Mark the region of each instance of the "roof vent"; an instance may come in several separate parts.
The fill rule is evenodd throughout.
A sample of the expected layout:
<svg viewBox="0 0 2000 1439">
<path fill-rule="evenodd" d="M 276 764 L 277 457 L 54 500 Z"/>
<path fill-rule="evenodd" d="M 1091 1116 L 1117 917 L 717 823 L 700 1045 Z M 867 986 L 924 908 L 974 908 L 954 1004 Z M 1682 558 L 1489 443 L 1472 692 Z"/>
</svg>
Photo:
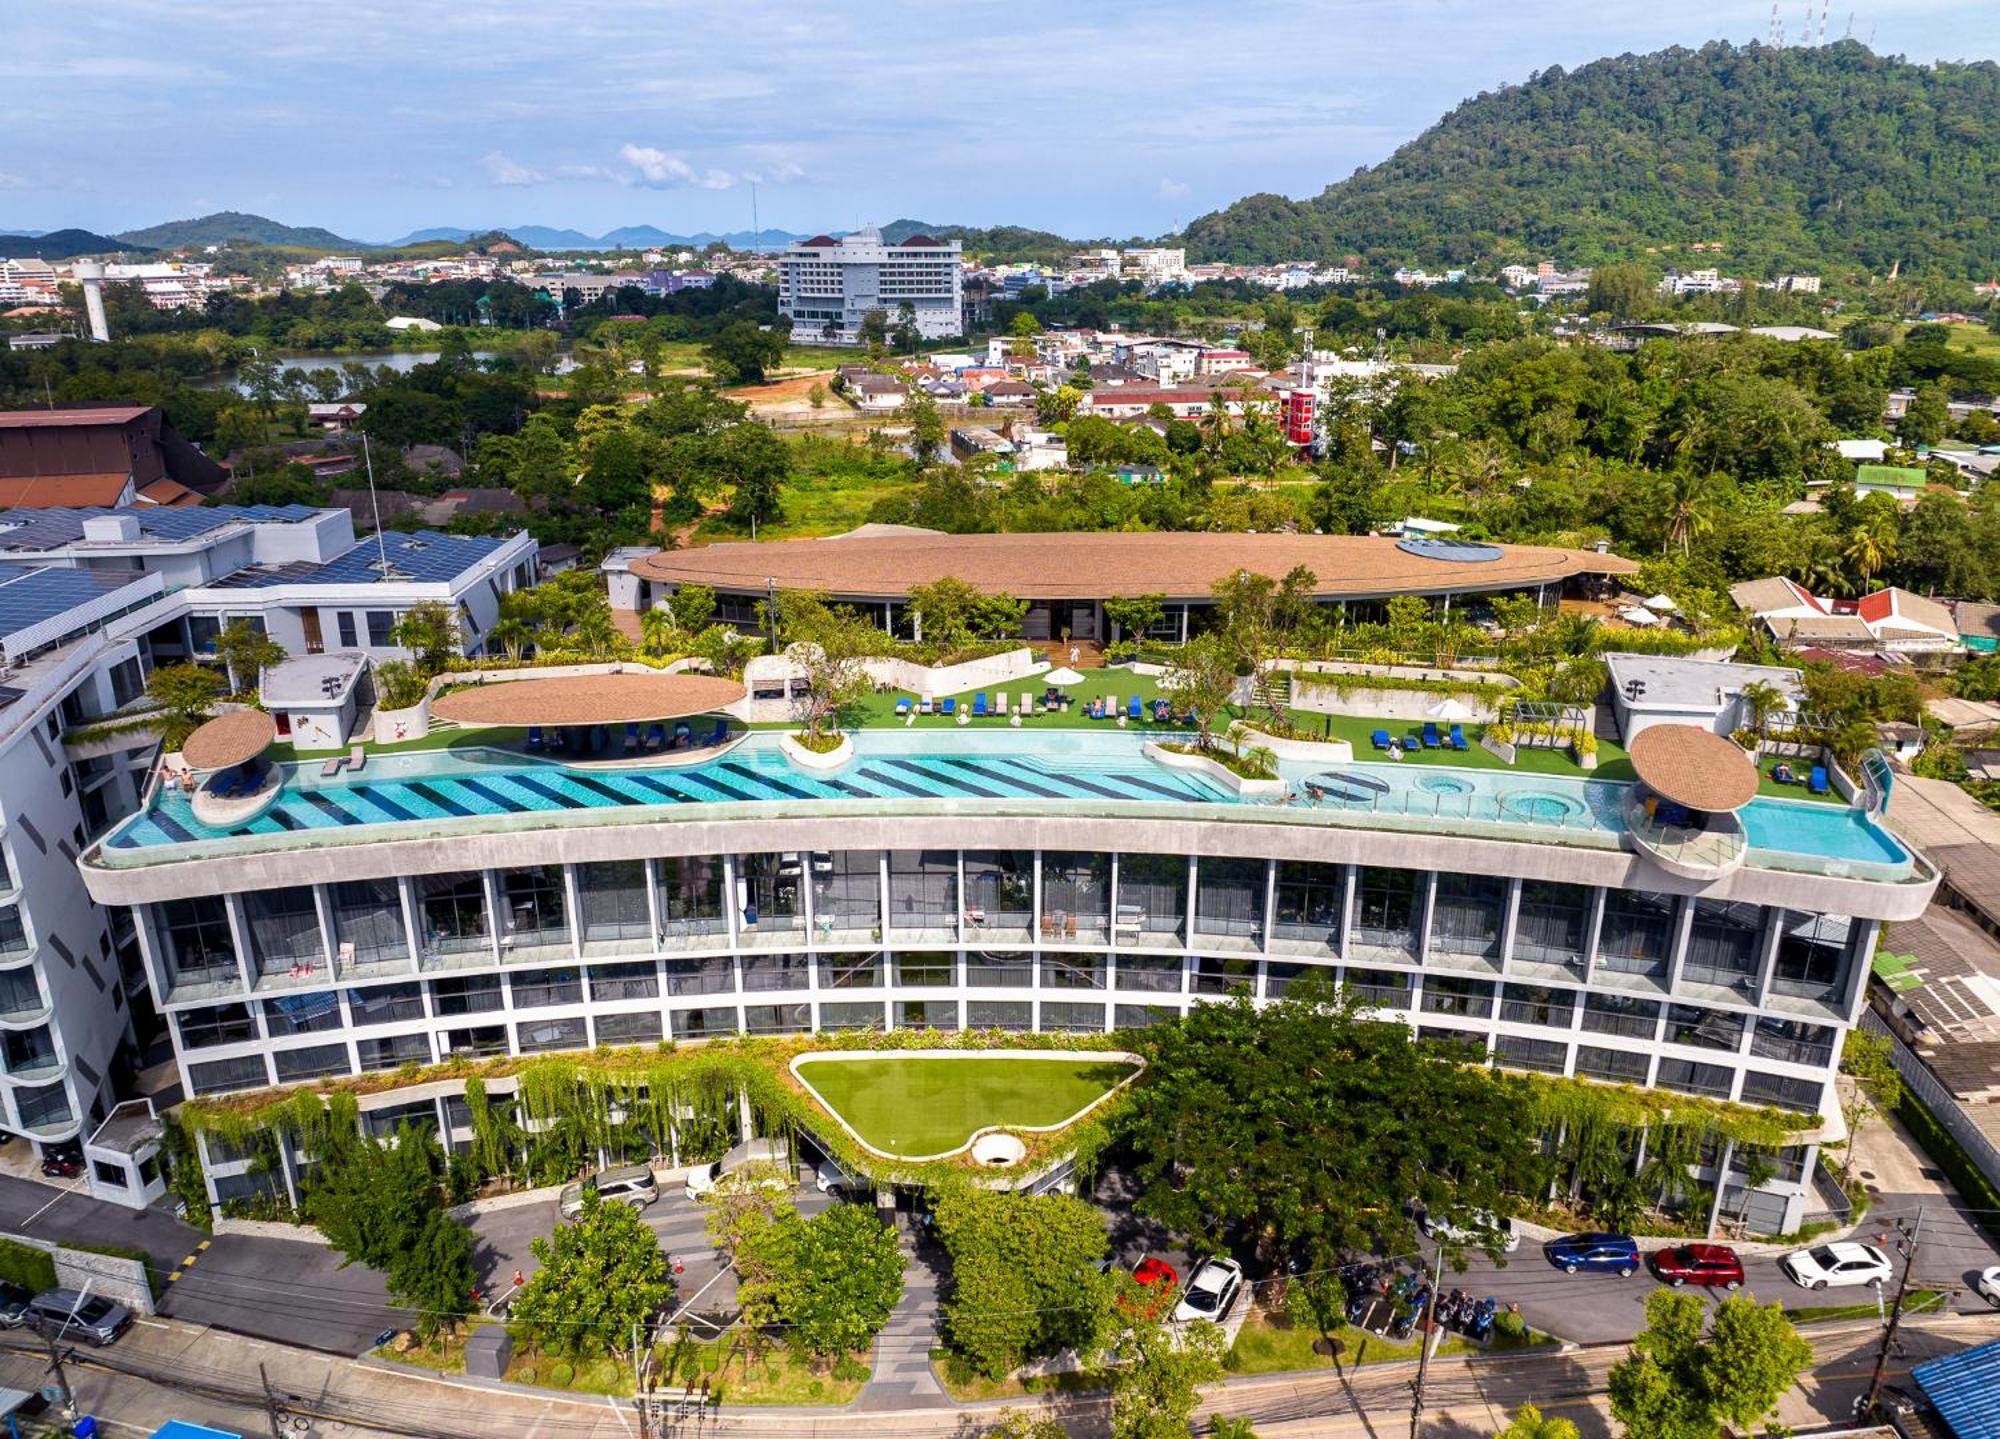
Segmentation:
<svg viewBox="0 0 2000 1439">
<path fill-rule="evenodd" d="M 141 529 L 138 517 L 129 513 L 115 512 L 87 517 L 82 521 L 83 540 L 90 543 L 136 543 L 141 537 Z"/>
</svg>

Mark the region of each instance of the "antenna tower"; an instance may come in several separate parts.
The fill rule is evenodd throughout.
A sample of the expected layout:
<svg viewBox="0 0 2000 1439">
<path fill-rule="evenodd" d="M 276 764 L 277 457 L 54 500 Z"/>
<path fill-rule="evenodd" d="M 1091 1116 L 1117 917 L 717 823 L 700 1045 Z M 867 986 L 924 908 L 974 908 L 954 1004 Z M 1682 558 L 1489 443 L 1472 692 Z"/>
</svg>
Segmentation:
<svg viewBox="0 0 2000 1439">
<path fill-rule="evenodd" d="M 1783 45 L 1783 31 L 1779 13 L 1779 0 L 1772 0 L 1771 14 L 1767 31 L 1767 43 L 1775 49 Z"/>
</svg>

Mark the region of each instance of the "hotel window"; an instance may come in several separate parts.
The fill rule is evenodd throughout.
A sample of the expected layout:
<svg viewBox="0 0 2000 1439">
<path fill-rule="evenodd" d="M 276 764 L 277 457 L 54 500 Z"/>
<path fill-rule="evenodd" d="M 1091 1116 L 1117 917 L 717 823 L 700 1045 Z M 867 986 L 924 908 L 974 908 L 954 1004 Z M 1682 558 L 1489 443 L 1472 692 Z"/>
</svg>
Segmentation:
<svg viewBox="0 0 2000 1439">
<path fill-rule="evenodd" d="M 1815 1080 L 1777 1075 L 1751 1070 L 1745 1072 L 1741 1095 L 1742 1103 L 1766 1105 L 1810 1113 L 1819 1111 L 1823 1092 L 1822 1082 Z"/>
<path fill-rule="evenodd" d="M 597 1016 L 593 1022 L 597 1044 L 630 1045 L 657 1043 L 663 1035 L 662 1018 L 658 1012 L 633 1012 Z"/>
<path fill-rule="evenodd" d="M 1342 987 L 1364 1003 L 1374 1007 L 1406 1011 L 1410 1006 L 1411 977 L 1397 972 L 1362 968 L 1349 968 L 1343 973 Z"/>
<path fill-rule="evenodd" d="M 1581 1023 L 1582 1029 L 1595 1033 L 1650 1040 L 1654 1038 L 1658 1029 L 1660 1006 L 1652 1002 L 1615 994 L 1589 994 L 1584 997 L 1584 1011 Z"/>
<path fill-rule="evenodd" d="M 1667 1023 L 1664 1038 L 1666 1042 L 1687 1046 L 1721 1050 L 1733 1052 L 1741 1045 L 1746 1017 L 1738 1014 L 1682 1004 L 1672 1004 L 1667 1007 Z"/>
<path fill-rule="evenodd" d="M 1505 1021 L 1555 1028 L 1569 1028 L 1575 1009 L 1576 993 L 1572 991 L 1528 984 L 1510 983 L 1503 986 L 1500 1018 Z"/>
<path fill-rule="evenodd" d="M 360 1027 L 426 1018 L 421 985 L 416 981 L 349 989 L 347 993 L 353 1026 Z"/>
<path fill-rule="evenodd" d="M 1660 1087 L 1702 1096 L 1727 1098 L 1733 1073 L 1728 1067 L 1681 1059 L 1663 1058 L 1660 1062 L 1656 1083 Z"/>
<path fill-rule="evenodd" d="M 818 958 L 820 988 L 827 989 L 872 988 L 883 985 L 883 962 L 880 953 L 860 954 L 836 954 L 821 954 Z"/>
<path fill-rule="evenodd" d="M 356 1049 L 360 1069 L 366 1073 L 397 1068 L 405 1064 L 430 1064 L 433 1059 L 429 1034 L 417 1033 L 404 1035 L 357 1040 Z"/>
<path fill-rule="evenodd" d="M 1180 993 L 1182 989 L 1183 963 L 1179 957 L 1163 956 L 1120 955 L 1116 961 L 1115 986 L 1119 990 L 1156 993 Z"/>
<path fill-rule="evenodd" d="M 1469 1018 L 1489 1018 L 1492 1012 L 1494 985 L 1482 981 L 1434 975 L 1425 980 L 1421 1005 L 1423 1012 Z"/>
<path fill-rule="evenodd" d="M 262 1001 L 265 1024 L 271 1037 L 277 1039 L 300 1034 L 336 1031 L 346 1027 L 336 991 L 314 991 L 280 996 Z"/>
<path fill-rule="evenodd" d="M 392 611 L 367 611 L 365 617 L 368 646 L 372 648 L 389 648 L 393 643 L 391 634 L 396 618 Z"/>
<path fill-rule="evenodd" d="M 521 946 L 562 946 L 568 943 L 567 901 L 561 865 L 542 865 L 500 872 L 501 902 L 504 919 L 503 942 Z"/>
<path fill-rule="evenodd" d="M 1689 947 L 1682 973 L 1683 982 L 1716 986 L 1748 994 L 1755 986 L 1765 911 L 1757 904 L 1720 902 L 1698 899 L 1695 903 Z"/>
<path fill-rule="evenodd" d="M 1632 891 L 1615 890 L 1607 892 L 1599 948 L 1599 966 L 1614 972 L 1641 975 L 1661 980 L 1666 977 L 1674 939 L 1677 901 L 1673 897 Z"/>
<path fill-rule="evenodd" d="M 811 1030 L 810 1005 L 802 1002 L 794 1004 L 748 1004 L 744 1008 L 745 1033 L 752 1035 L 768 1035 L 797 1033 Z"/>
<path fill-rule="evenodd" d="M 394 878 L 339 882 L 329 888 L 337 946 L 343 953 L 343 962 L 349 962 L 358 963 L 401 960 L 407 966 L 409 947 L 398 883 Z"/>
<path fill-rule="evenodd" d="M 1644 1084 L 1650 1061 L 1648 1055 L 1641 1051 L 1608 1048 L 1586 1045 L 1578 1045 L 1574 1070 L 1577 1076 L 1622 1083 Z"/>
<path fill-rule="evenodd" d="M 880 852 L 870 850 L 823 853 L 812 856 L 815 916 L 822 935 L 833 930 L 878 930 L 880 923 Z"/>
<path fill-rule="evenodd" d="M 659 906 L 664 935 L 670 938 L 719 935 L 725 933 L 728 927 L 723 905 L 724 868 L 720 857 L 699 856 L 668 858 L 659 861 Z"/>
<path fill-rule="evenodd" d="M 592 1000 L 603 1001 L 654 999 L 659 997 L 660 989 L 657 967 L 651 962 L 595 965 L 588 972 Z"/>
<path fill-rule="evenodd" d="M 428 874 L 417 879 L 426 954 L 464 953 L 489 948 L 489 938 L 484 877 L 478 872 Z"/>
<path fill-rule="evenodd" d="M 765 992 L 808 988 L 810 984 L 810 961 L 804 954 L 746 954 L 741 959 L 741 987 L 746 992 Z"/>
<path fill-rule="evenodd" d="M 1493 1058 L 1497 1065 L 1511 1069 L 1554 1074 L 1561 1074 L 1565 1068 L 1568 1046 L 1565 1042 L 1506 1035 L 1501 1035 L 1495 1039 Z"/>
<path fill-rule="evenodd" d="M 802 862 L 797 852 L 783 854 L 767 853 L 740 855 L 737 860 L 738 902 L 744 927 L 759 932 L 786 932 L 803 929 L 801 893 Z"/>
<path fill-rule="evenodd" d="M 271 1082 L 264 1057 L 257 1055 L 188 1064 L 185 1068 L 190 1092 L 196 1096 L 267 1087 Z M 34 1095 L 27 1091 L 16 1092 L 16 1105 L 23 1126 L 32 1128 L 41 1123 L 67 1122 L 70 1117 L 67 1095 L 59 1084 Z"/>
<path fill-rule="evenodd" d="M 1425 877 L 1421 871 L 1364 867 L 1357 874 L 1356 907 L 1351 942 L 1374 949 L 1415 953 L 1422 908 Z"/>
<path fill-rule="evenodd" d="M 895 958 L 895 982 L 902 987 L 948 987 L 957 983 L 955 956 L 949 953 L 917 953 L 897 954 Z"/>
<path fill-rule="evenodd" d="M 1499 954 L 1507 894 L 1507 881 L 1498 878 L 1460 873 L 1441 873 L 1438 878 L 1433 909 L 1430 943 L 1433 952 L 1491 958 Z"/>
<path fill-rule="evenodd" d="M 1111 865 L 1109 855 L 1066 852 L 1045 852 L 1042 857 L 1042 935 L 1044 939 L 1075 939 L 1103 941 L 1108 935 Z"/>
<path fill-rule="evenodd" d="M 521 1053 L 537 1053 L 586 1047 L 588 1042 L 584 1020 L 580 1015 L 520 1021 L 516 1026 L 517 1045 Z"/>
<path fill-rule="evenodd" d="M 1117 932 L 1123 942 L 1159 943 L 1179 935 L 1184 926 L 1187 896 L 1187 864 L 1181 856 L 1148 854 L 1126 854 L 1119 859 Z"/>
<path fill-rule="evenodd" d="M 669 995 L 728 993 L 735 991 L 735 961 L 727 956 L 695 959 L 670 959 L 666 961 Z"/>
<path fill-rule="evenodd" d="M 965 851 L 963 858 L 965 882 L 965 905 L 969 922 L 976 927 L 1022 929 L 1031 922 L 1033 903 L 1033 851 Z"/>
<path fill-rule="evenodd" d="M 336 612 L 336 625 L 339 644 L 344 649 L 358 649 L 357 627 L 354 612 L 343 610 Z"/>
<path fill-rule="evenodd" d="M 522 971 L 511 975 L 513 1004 L 517 1010 L 581 1003 L 582 987 L 579 971 L 572 967 Z"/>
<path fill-rule="evenodd" d="M 967 1003 L 967 1027 L 973 1030 L 1028 1031 L 1033 1028 L 1033 1004 L 1027 1001 L 972 1000 Z"/>
<path fill-rule="evenodd" d="M 256 1027 L 246 1006 L 238 1003 L 185 1010 L 174 1016 L 183 1049 L 197 1049 L 252 1041 L 258 1038 Z"/>
<path fill-rule="evenodd" d="M 646 888 L 646 868 L 643 860 L 619 860 L 579 865 L 576 872 L 585 946 L 614 943 L 627 940 L 652 942 L 651 923 Z"/>
<path fill-rule="evenodd" d="M 1513 956 L 1518 961 L 1574 967 L 1581 960 L 1587 941 L 1592 891 L 1587 887 L 1556 882 L 1531 880 L 1523 883 L 1517 916 Z"/>
<path fill-rule="evenodd" d="M 313 892 L 308 886 L 285 889 L 251 891 L 243 896 L 246 924 L 258 973 L 265 976 L 320 969 L 326 955 Z"/>
<path fill-rule="evenodd" d="M 346 1045 L 337 1043 L 276 1050 L 274 1056 L 278 1083 L 293 1083 L 334 1074 L 350 1073 L 351 1061 Z"/>
<path fill-rule="evenodd" d="M 1345 894 L 1345 871 L 1341 865 L 1281 860 L 1277 870 L 1274 938 L 1303 941 L 1334 949 L 1338 945 Z"/>
<path fill-rule="evenodd" d="M 892 929 L 955 929 L 959 915 L 956 852 L 948 850 L 928 851 L 892 851 L 889 858 L 890 913 Z"/>
<path fill-rule="evenodd" d="M 1762 1017 L 1756 1020 L 1751 1041 L 1751 1053 L 1756 1056 L 1824 1068 L 1832 1063 L 1835 1052 L 1835 1031 L 1831 1028 L 1799 1020 Z"/>
<path fill-rule="evenodd" d="M 493 1012 L 504 1008 L 501 981 L 496 975 L 447 977 L 432 981 L 432 992 L 436 1013 L 441 1017 Z"/>
<path fill-rule="evenodd" d="M 1785 911 L 1772 983 L 1772 992 L 1838 1007 L 1844 996 L 1855 922 L 1845 916 L 1805 914 Z"/>
<path fill-rule="evenodd" d="M 966 982 L 969 987 L 1032 987 L 1034 980 L 1034 962 L 1026 953 L 1000 953 L 971 952 L 966 956 Z"/>
<path fill-rule="evenodd" d="M 156 911 L 163 958 L 168 969 L 169 991 L 181 983 L 235 984 L 239 982 L 235 953 L 224 901 L 215 895 L 165 901 Z"/>
<path fill-rule="evenodd" d="M 1264 860 L 1220 858 L 1203 858 L 1197 863 L 1195 929 L 1197 933 L 1256 941 L 1262 933 L 1268 868 Z"/>
<path fill-rule="evenodd" d="M 1087 989 L 1104 989 L 1107 983 L 1108 967 L 1105 955 L 1045 951 L 1040 958 L 1042 983 L 1046 988 Z M 1169 963 L 1177 977 L 1180 963 L 1172 959 Z M 1128 964 L 1136 962 L 1137 956 L 1122 962 Z"/>
<path fill-rule="evenodd" d="M 1044 1001 L 1041 1006 L 1040 1027 L 1043 1032 L 1102 1032 L 1105 1027 L 1106 1014 L 1104 1005 L 1074 1002 Z"/>
<path fill-rule="evenodd" d="M 958 1006 L 956 1000 L 906 1000 L 894 1002 L 895 1027 L 905 1029 L 932 1029 L 953 1033 L 959 1029 Z"/>
<path fill-rule="evenodd" d="M 844 1002 L 823 1002 L 820 1007 L 820 1027 L 822 1031 L 861 1029 L 882 1030 L 884 1011 L 881 1001 L 866 1003 Z"/>
</svg>

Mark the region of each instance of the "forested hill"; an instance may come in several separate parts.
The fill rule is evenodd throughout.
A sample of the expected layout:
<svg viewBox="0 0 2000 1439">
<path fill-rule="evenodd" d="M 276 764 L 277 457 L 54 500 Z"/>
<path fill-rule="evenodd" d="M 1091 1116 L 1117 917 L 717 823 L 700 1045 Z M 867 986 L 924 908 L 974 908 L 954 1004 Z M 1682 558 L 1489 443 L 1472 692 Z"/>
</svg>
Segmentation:
<svg viewBox="0 0 2000 1439">
<path fill-rule="evenodd" d="M 1725 269 L 1775 272 L 1856 266 L 1878 273 L 1900 260 L 1904 269 L 1984 278 L 2000 272 L 2000 225 L 1995 225 L 1994 196 L 2000 192 L 2000 68 L 1993 64 L 1917 66 L 1847 41 L 1814 49 L 1719 44 L 1601 60 L 1571 72 L 1551 69 L 1518 86 L 1472 98 L 1379 165 L 1357 171 L 1308 202 L 1258 194 L 1192 222 L 1185 235 L 1191 258 L 1249 263 L 1359 254 L 1378 264 L 1465 264 L 1541 257 L 1576 264 L 1648 255 L 1663 264 L 1705 263 L 1688 246 L 1720 241 Z"/>
</svg>

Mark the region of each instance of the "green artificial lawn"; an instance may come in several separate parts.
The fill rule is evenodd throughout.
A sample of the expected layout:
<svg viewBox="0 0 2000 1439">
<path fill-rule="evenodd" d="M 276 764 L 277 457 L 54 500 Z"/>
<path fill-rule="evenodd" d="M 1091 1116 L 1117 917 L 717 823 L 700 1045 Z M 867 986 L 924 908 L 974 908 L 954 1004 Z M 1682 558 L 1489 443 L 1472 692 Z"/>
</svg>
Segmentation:
<svg viewBox="0 0 2000 1439">
<path fill-rule="evenodd" d="M 989 1127 L 1047 1128 L 1062 1125 L 1132 1074 L 1133 1065 L 1085 1055 L 1056 1059 L 1001 1055 L 972 1058 L 942 1058 L 900 1055 L 871 1059 L 801 1060 L 798 1071 L 823 1100 L 869 1146 L 886 1154 L 918 1157 L 943 1154 L 964 1146 L 976 1130 Z"/>
</svg>

